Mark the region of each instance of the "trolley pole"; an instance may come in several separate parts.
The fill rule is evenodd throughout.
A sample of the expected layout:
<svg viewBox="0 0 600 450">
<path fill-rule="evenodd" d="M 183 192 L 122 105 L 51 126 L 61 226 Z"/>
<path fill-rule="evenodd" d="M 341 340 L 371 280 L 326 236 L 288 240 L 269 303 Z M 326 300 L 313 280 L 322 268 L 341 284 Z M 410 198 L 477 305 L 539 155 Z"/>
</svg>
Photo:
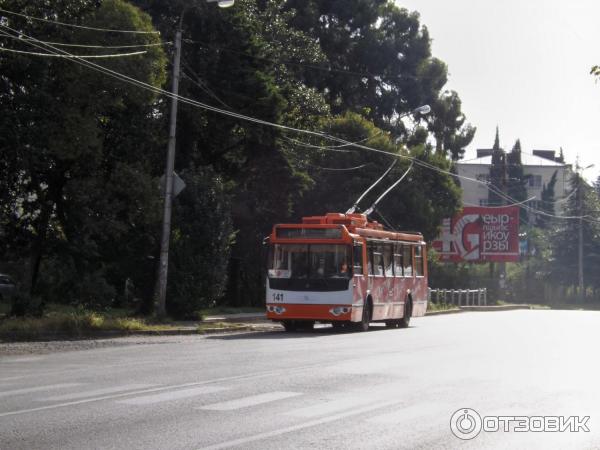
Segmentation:
<svg viewBox="0 0 600 450">
<path fill-rule="evenodd" d="M 181 48 L 182 26 L 183 14 L 182 14 L 176 34 L 175 43 L 175 53 L 173 66 L 172 85 L 171 91 L 173 95 L 171 101 L 169 135 L 168 140 L 166 170 L 165 173 L 165 189 L 161 243 L 158 281 L 155 294 L 156 304 L 156 316 L 163 317 L 166 313 L 166 295 L 168 272 L 168 266 L 172 211 L 173 193 L 173 179 L 175 155 L 177 113 L 178 105 L 178 95 L 180 71 Z"/>
</svg>

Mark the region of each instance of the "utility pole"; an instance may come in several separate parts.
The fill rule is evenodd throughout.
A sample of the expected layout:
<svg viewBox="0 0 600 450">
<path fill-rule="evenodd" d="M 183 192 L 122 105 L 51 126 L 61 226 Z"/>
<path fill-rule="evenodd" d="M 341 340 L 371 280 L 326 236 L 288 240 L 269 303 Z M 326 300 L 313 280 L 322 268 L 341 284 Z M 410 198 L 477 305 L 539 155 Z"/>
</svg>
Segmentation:
<svg viewBox="0 0 600 450">
<path fill-rule="evenodd" d="M 171 91 L 173 95 L 171 100 L 169 134 L 168 140 L 166 170 L 165 175 L 165 190 L 162 231 L 158 281 L 155 294 L 156 304 L 156 315 L 160 317 L 165 316 L 166 310 L 166 295 L 168 272 L 169 246 L 170 240 L 173 193 L 173 179 L 175 155 L 177 113 L 178 105 L 178 97 L 181 50 L 181 44 L 183 13 L 179 22 L 179 26 L 176 32 L 175 45 L 175 53 L 173 65 L 172 86 Z"/>
<path fill-rule="evenodd" d="M 180 71 L 182 28 L 184 15 L 189 6 L 184 8 L 180 16 L 178 27 L 175 38 L 175 52 L 173 64 L 172 87 L 171 91 L 172 95 L 170 113 L 170 119 L 165 176 L 165 192 L 159 268 L 158 272 L 158 281 L 155 288 L 156 315 L 160 317 L 164 317 L 166 313 L 166 296 L 168 272 L 169 247 L 170 241 L 173 192 L 176 133 Z M 220 8 L 228 8 L 234 4 L 234 0 L 206 0 L 207 3 L 217 3 Z"/>
<path fill-rule="evenodd" d="M 582 209 L 583 211 L 582 198 L 582 190 L 581 175 L 579 172 L 579 167 L 577 164 L 577 200 L 579 220 L 578 241 L 578 284 L 579 300 L 583 302 L 584 288 L 583 259 L 583 217 Z"/>
<path fill-rule="evenodd" d="M 579 159 L 576 160 L 576 176 L 577 184 L 576 188 L 577 190 L 576 194 L 578 215 L 579 217 L 578 244 L 578 282 L 579 300 L 583 301 L 585 292 L 583 258 L 583 209 L 584 193 L 583 191 L 585 182 L 582 177 L 582 173 L 587 169 L 594 167 L 594 163 L 582 168 L 579 163 Z"/>
</svg>

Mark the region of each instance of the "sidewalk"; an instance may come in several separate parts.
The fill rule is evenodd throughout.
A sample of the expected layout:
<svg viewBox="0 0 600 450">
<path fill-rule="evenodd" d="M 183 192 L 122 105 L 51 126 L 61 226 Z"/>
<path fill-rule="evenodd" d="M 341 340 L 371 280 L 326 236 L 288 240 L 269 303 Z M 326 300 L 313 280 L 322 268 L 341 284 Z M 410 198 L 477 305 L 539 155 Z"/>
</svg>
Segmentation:
<svg viewBox="0 0 600 450">
<path fill-rule="evenodd" d="M 42 333 L 30 339 L 0 337 L 0 342 L 43 341 L 88 339 L 102 339 L 136 335 L 147 336 L 198 335 L 238 332 L 278 331 L 283 329 L 282 325 L 267 319 L 265 312 L 255 313 L 220 314 L 206 316 L 203 321 L 182 321 L 172 322 L 161 328 L 150 330 L 101 330 L 77 335 L 66 333 Z M 531 309 L 530 305 L 499 305 L 497 306 L 465 306 L 444 310 L 427 312 L 425 316 L 433 316 L 478 311 L 506 311 L 518 309 Z"/>
</svg>

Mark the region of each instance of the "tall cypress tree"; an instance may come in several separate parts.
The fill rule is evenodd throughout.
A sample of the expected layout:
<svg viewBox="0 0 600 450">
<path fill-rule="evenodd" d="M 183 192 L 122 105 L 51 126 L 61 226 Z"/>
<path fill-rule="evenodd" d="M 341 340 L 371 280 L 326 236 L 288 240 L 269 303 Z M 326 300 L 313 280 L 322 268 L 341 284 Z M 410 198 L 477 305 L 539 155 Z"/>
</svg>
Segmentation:
<svg viewBox="0 0 600 450">
<path fill-rule="evenodd" d="M 492 152 L 492 158 L 490 170 L 490 181 L 491 185 L 488 191 L 488 204 L 491 206 L 498 206 L 504 204 L 504 200 L 498 193 L 497 191 L 506 192 L 506 154 L 502 148 L 500 148 L 499 137 L 499 131 L 497 126 L 495 140 Z"/>
<path fill-rule="evenodd" d="M 551 215 L 555 215 L 555 210 L 554 206 L 555 202 L 555 186 L 557 179 L 557 175 L 558 171 L 555 171 L 552 176 L 548 184 L 543 186 L 541 197 L 541 209 L 546 213 Z M 544 228 L 549 228 L 552 222 L 552 218 L 548 216 L 544 215 L 539 215 L 537 218 L 536 223 L 539 227 Z"/>
<path fill-rule="evenodd" d="M 525 177 L 521 157 L 521 144 L 518 138 L 509 154 L 506 156 L 507 162 L 507 194 L 513 199 L 520 202 L 526 200 L 527 196 L 527 189 L 526 185 L 527 181 Z M 521 218 L 527 223 L 527 212 L 523 210 L 521 213 Z"/>
</svg>

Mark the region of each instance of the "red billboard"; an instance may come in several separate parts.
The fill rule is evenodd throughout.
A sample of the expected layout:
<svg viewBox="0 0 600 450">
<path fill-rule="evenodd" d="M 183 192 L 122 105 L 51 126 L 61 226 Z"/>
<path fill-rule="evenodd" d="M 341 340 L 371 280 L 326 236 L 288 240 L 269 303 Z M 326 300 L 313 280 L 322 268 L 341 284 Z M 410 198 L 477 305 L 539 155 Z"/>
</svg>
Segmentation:
<svg viewBox="0 0 600 450">
<path fill-rule="evenodd" d="M 452 219 L 444 219 L 441 236 L 432 243 L 433 247 L 440 255 L 441 261 L 454 262 L 513 262 L 519 260 L 519 206 L 508 206 L 506 207 L 466 207 Z"/>
</svg>

